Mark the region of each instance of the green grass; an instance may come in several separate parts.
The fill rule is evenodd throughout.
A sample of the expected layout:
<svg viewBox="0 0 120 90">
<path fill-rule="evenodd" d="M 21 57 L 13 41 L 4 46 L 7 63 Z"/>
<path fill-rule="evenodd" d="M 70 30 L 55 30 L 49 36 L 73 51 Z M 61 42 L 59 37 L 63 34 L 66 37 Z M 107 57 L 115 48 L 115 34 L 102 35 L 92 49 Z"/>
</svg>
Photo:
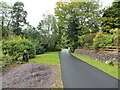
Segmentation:
<svg viewBox="0 0 120 90">
<path fill-rule="evenodd" d="M 105 72 L 110 75 L 118 79 L 120 79 L 119 75 L 118 77 L 118 72 L 120 72 L 120 68 L 118 71 L 118 68 L 113 66 L 111 66 L 102 62 L 97 61 L 93 59 L 89 58 L 85 56 L 74 53 L 71 53 L 72 55 L 80 59 L 93 66 L 103 71 L 104 72 Z"/>
<path fill-rule="evenodd" d="M 36 57 L 34 58 L 29 60 L 29 63 L 36 63 L 50 65 L 60 65 L 59 59 L 58 52 L 48 52 L 44 54 L 36 55 Z"/>
</svg>

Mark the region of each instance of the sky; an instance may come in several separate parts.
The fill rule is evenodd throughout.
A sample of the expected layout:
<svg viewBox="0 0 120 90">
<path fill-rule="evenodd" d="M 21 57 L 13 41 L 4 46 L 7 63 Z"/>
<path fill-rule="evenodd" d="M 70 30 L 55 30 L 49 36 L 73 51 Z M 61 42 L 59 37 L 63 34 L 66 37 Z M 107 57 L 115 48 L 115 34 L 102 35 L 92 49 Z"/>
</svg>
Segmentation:
<svg viewBox="0 0 120 90">
<path fill-rule="evenodd" d="M 24 8 L 27 12 L 28 13 L 27 20 L 30 24 L 31 25 L 32 25 L 36 27 L 38 25 L 39 21 L 43 19 L 43 16 L 42 15 L 47 12 L 51 14 L 54 14 L 54 10 L 56 2 L 61 0 L 1 0 L 0 1 L 0 2 L 3 1 L 11 4 L 15 4 L 13 3 L 18 1 L 23 2 L 25 7 Z M 101 0 L 103 4 L 103 7 L 109 6 L 113 1 L 114 0 Z M 62 0 L 63 1 L 65 0 Z"/>
</svg>

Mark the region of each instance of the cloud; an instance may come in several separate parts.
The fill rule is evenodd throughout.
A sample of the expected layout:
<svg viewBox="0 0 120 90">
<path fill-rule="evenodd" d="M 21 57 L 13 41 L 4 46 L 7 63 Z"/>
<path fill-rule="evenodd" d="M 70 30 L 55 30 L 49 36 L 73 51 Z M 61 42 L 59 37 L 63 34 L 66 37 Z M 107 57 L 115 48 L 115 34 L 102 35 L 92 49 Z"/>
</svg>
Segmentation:
<svg viewBox="0 0 120 90">
<path fill-rule="evenodd" d="M 36 26 L 37 26 L 39 21 L 44 18 L 41 16 L 45 13 L 47 12 L 45 11 L 48 11 L 52 14 L 54 14 L 55 3 L 60 0 L 1 0 L 0 1 L 2 1 L 14 4 L 16 1 L 18 1 L 23 2 L 25 6 L 24 9 L 28 12 L 27 21 L 30 22 L 31 25 Z M 102 0 L 103 4 L 103 6 L 107 6 L 110 5 L 113 0 Z"/>
<path fill-rule="evenodd" d="M 58 0 L 50 0 L 52 1 L 48 0 L 0 0 L 1 1 L 2 1 L 13 4 L 18 1 L 23 2 L 25 7 L 23 8 L 28 12 L 27 21 L 30 22 L 31 25 L 36 26 L 41 19 L 43 19 L 42 16 L 45 12 L 46 14 L 46 11 L 48 11 L 52 14 L 54 14 L 54 10 L 55 4 Z"/>
</svg>

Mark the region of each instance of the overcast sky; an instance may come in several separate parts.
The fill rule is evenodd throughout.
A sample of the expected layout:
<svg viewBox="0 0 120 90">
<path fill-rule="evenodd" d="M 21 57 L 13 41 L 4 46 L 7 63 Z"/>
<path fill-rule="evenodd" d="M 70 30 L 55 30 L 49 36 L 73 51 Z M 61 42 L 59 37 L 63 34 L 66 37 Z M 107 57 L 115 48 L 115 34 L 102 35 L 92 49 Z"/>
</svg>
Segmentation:
<svg viewBox="0 0 120 90">
<path fill-rule="evenodd" d="M 45 12 L 46 14 L 46 10 L 47 11 L 52 14 L 54 14 L 54 11 L 55 3 L 60 0 L 0 0 L 0 3 L 2 1 L 6 2 L 11 3 L 13 4 L 14 2 L 19 1 L 23 2 L 25 7 L 24 8 L 27 12 L 28 14 L 27 19 L 28 23 L 29 21 L 31 25 L 36 26 L 37 26 L 39 21 L 42 19 L 42 16 Z M 114 0 L 101 0 L 103 3 L 104 8 L 105 6 L 109 6 L 113 1 Z"/>
</svg>

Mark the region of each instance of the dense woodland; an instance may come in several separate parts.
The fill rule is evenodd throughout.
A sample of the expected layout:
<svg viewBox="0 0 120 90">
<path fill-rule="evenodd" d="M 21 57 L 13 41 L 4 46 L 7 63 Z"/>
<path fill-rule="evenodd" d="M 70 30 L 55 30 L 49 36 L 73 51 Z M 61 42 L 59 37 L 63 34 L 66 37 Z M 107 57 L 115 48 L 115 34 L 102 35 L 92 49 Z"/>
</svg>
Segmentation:
<svg viewBox="0 0 120 90">
<path fill-rule="evenodd" d="M 98 52 L 100 47 L 101 48 L 104 46 L 118 46 L 120 42 L 120 15 L 120 1 L 118 2 L 113 2 L 112 5 L 106 8 L 102 9 L 100 3 L 96 1 L 97 2 L 57 2 L 56 4 L 56 8 L 54 9 L 55 15 L 53 15 L 46 13 L 43 16 L 43 20 L 40 20 L 38 25 L 35 27 L 29 24 L 30 23 L 26 20 L 27 14 L 28 16 L 27 11 L 24 10 L 24 3 L 20 2 L 16 2 L 12 5 L 9 4 L 5 2 L 0 2 L 0 14 L 1 12 L 0 21 L 0 32 L 2 32 L 2 38 L 0 39 L 0 43 L 3 50 L 2 53 L 4 54 L 2 55 L 3 59 L 4 65 L 12 63 L 21 59 L 24 50 L 27 50 L 28 53 L 30 58 L 34 58 L 36 54 L 41 54 L 45 52 L 54 51 L 60 51 L 61 49 L 70 47 L 70 52 L 74 52 L 75 49 L 79 46 L 86 48 L 93 46 L 95 52 Z"/>
</svg>

